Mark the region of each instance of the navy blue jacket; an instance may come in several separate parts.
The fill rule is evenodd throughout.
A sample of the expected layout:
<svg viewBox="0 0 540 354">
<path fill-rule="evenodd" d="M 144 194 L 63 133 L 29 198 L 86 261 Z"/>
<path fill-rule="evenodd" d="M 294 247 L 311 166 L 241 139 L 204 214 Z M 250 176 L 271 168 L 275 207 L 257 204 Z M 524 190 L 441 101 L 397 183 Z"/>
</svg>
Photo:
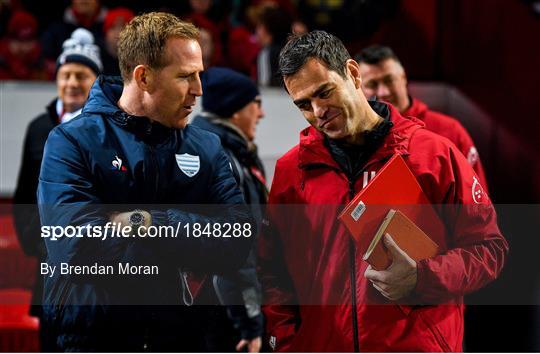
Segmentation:
<svg viewBox="0 0 540 354">
<path fill-rule="evenodd" d="M 116 78 L 100 77 L 93 86 L 88 100 L 80 116 L 52 130 L 46 143 L 38 188 L 38 201 L 42 226 L 103 225 L 109 220 L 111 211 L 128 211 L 137 208 L 151 211 L 154 225 L 175 225 L 179 223 L 251 223 L 250 214 L 234 179 L 228 159 L 216 135 L 188 125 L 184 130 L 170 129 L 142 117 L 129 116 L 115 105 L 122 93 L 122 83 Z M 178 269 L 218 273 L 236 269 L 244 263 L 253 238 L 186 237 L 183 233 L 176 238 L 109 238 L 105 240 L 86 238 L 64 238 L 54 241 L 47 237 L 48 264 L 58 266 L 63 262 L 73 265 L 114 265 L 127 262 L 134 265 L 159 265 L 159 275 L 131 277 L 127 276 L 69 276 L 56 274 L 45 279 L 44 312 L 49 326 L 55 330 L 60 350 L 88 350 L 115 349 L 105 343 L 109 328 L 122 328 L 124 335 L 115 334 L 115 341 L 122 349 L 146 350 L 153 333 L 158 337 L 168 336 L 162 331 L 151 331 L 152 320 L 160 322 L 154 306 L 146 312 L 140 306 L 124 312 L 107 305 L 163 305 L 182 304 L 181 277 Z M 181 169 L 176 157 L 183 154 L 199 157 L 199 168 L 194 167 Z M 153 350 L 183 350 L 166 346 L 167 339 L 158 338 Z M 169 316 L 172 323 L 184 320 L 169 310 L 158 312 Z M 220 205 L 211 211 L 201 204 Z"/>
</svg>

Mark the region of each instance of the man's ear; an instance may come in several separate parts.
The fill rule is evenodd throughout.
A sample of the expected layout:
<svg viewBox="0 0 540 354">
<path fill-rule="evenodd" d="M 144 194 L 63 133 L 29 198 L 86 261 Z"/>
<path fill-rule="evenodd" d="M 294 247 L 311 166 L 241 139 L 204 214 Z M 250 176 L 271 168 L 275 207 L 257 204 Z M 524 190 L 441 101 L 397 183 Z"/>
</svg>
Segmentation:
<svg viewBox="0 0 540 354">
<path fill-rule="evenodd" d="M 234 123 L 232 124 L 237 125 L 239 116 L 238 112 L 236 112 L 229 118 L 229 122 Z"/>
<path fill-rule="evenodd" d="M 356 61 L 352 59 L 348 59 L 346 63 L 346 67 L 347 71 L 354 83 L 356 88 L 360 90 L 362 82 L 360 74 L 360 69 L 359 65 Z"/>
<path fill-rule="evenodd" d="M 154 73 L 148 66 L 144 65 L 137 65 L 133 72 L 133 77 L 137 85 L 142 91 L 146 91 L 151 92 L 153 89 L 154 77 Z"/>
</svg>

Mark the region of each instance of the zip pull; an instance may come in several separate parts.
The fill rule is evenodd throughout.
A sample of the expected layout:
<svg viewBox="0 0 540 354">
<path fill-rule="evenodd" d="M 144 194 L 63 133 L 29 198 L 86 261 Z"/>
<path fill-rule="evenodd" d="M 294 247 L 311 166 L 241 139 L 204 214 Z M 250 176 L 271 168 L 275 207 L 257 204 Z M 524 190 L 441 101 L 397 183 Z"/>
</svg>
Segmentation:
<svg viewBox="0 0 540 354">
<path fill-rule="evenodd" d="M 182 293 L 182 297 L 183 301 L 186 306 L 192 306 L 194 302 L 194 299 L 189 287 L 189 285 L 187 280 L 188 274 L 180 269 L 179 268 L 179 272 L 181 279 Z"/>
</svg>

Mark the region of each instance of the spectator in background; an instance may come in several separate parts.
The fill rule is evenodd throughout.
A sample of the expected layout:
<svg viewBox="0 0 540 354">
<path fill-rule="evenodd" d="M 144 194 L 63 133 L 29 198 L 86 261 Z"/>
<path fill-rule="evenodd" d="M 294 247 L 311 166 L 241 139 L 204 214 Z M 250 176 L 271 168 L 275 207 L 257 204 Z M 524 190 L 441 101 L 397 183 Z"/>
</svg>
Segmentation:
<svg viewBox="0 0 540 354">
<path fill-rule="evenodd" d="M 260 46 L 257 42 L 256 36 L 251 32 L 248 26 L 242 24 L 231 27 L 228 32 L 226 44 L 226 60 L 227 66 L 237 71 L 247 75 L 254 79 L 257 77 L 257 56 L 260 50 Z"/>
<path fill-rule="evenodd" d="M 103 49 L 103 23 L 108 9 L 101 6 L 100 0 L 71 0 L 71 5 L 65 10 L 62 22 L 52 24 L 44 33 L 41 40 L 44 55 L 51 72 L 54 72 L 56 59 L 62 51 L 62 44 L 70 35 L 74 30 L 80 27 L 86 28 L 93 34 L 96 44 Z"/>
<path fill-rule="evenodd" d="M 183 16 L 183 18 L 199 27 L 202 27 L 211 32 L 215 43 L 219 41 L 223 31 L 226 31 L 228 26 L 227 11 L 224 7 L 222 1 L 204 0 L 190 0 L 189 3 L 190 11 Z"/>
<path fill-rule="evenodd" d="M 282 21 L 281 17 L 288 19 L 292 19 L 297 17 L 294 5 L 288 0 L 258 0 L 254 1 L 240 0 L 233 3 L 231 11 L 231 21 L 227 36 L 225 55 L 227 60 L 227 66 L 232 68 L 237 71 L 244 73 L 262 85 L 261 81 L 266 82 L 272 74 L 269 73 L 271 64 L 275 66 L 275 63 L 270 63 L 268 54 L 269 48 L 264 51 L 261 58 L 262 73 L 260 75 L 268 75 L 262 80 L 258 80 L 258 61 L 261 47 L 271 42 L 275 43 L 279 40 L 270 40 L 269 37 L 273 34 L 272 30 L 281 26 Z M 255 33 L 261 21 L 261 14 L 267 8 L 276 8 L 283 13 L 275 24 L 271 23 L 268 29 L 262 29 L 262 25 L 260 34 L 263 38 L 258 38 L 259 33 Z M 291 30 L 290 26 L 284 30 L 278 32 L 287 32 L 302 33 L 307 30 L 305 25 L 300 22 L 294 22 Z M 271 55 L 275 56 L 277 55 L 274 51 Z M 265 44 L 261 46 L 261 39 Z"/>
<path fill-rule="evenodd" d="M 186 19 L 199 28 L 199 37 L 198 41 L 201 47 L 203 58 L 203 64 L 205 69 L 214 66 L 223 64 L 222 49 L 221 39 L 219 30 L 210 19 L 203 16 L 193 16 Z"/>
<path fill-rule="evenodd" d="M 478 176 L 482 186 L 487 190 L 487 183 L 484 170 L 477 150 L 471 137 L 457 119 L 429 109 L 425 103 L 409 95 L 407 87 L 407 75 L 400 61 L 390 47 L 376 45 L 365 48 L 355 57 L 360 66 L 360 72 L 362 79 L 362 89 L 367 97 L 373 97 L 390 103 L 396 107 L 403 116 L 412 116 L 423 121 L 428 129 L 447 138 L 455 144 L 468 160 Z"/>
<path fill-rule="evenodd" d="M 257 124 L 264 115 L 261 106 L 261 97 L 258 88 L 250 78 L 227 68 L 214 67 L 206 71 L 201 78 L 203 90 L 202 104 L 203 112 L 194 118 L 191 124 L 212 132 L 219 136 L 222 144 L 230 160 L 235 177 L 243 193 L 246 203 L 251 205 L 252 213 L 259 222 L 262 217 L 262 205 L 266 203 L 267 193 L 264 169 L 254 142 Z M 207 351 L 231 352 L 246 349 L 250 352 L 260 352 L 263 329 L 263 319 L 261 311 L 261 291 L 256 272 L 256 253 L 254 244 L 245 265 L 237 272 L 228 276 L 214 276 L 213 284 L 215 292 L 221 304 L 228 307 L 212 306 L 207 308 L 208 314 L 206 318 L 208 330 L 206 334 Z"/>
<path fill-rule="evenodd" d="M 371 35 L 376 31 L 384 20 L 393 14 L 402 2 L 398 0 L 320 0 L 316 1 L 308 0 L 297 0 L 297 10 L 301 20 L 306 24 L 309 30 L 319 29 L 332 33 L 342 40 L 346 44 Z"/>
<path fill-rule="evenodd" d="M 278 7 L 269 3 L 261 5 L 261 10 L 256 22 L 256 33 L 258 41 L 262 49 L 260 51 L 257 58 L 257 81 L 260 86 L 281 86 L 281 78 L 278 74 L 278 64 L 280 51 L 287 39 L 287 36 L 291 33 L 293 21 L 289 14 Z"/>
<path fill-rule="evenodd" d="M 11 16 L 14 11 L 14 9 L 12 9 L 12 5 L 10 1 L 0 1 L 0 37 L 4 36 L 7 30 L 7 25 Z"/>
<path fill-rule="evenodd" d="M 91 42 L 92 36 L 87 30 L 80 28 L 73 33 L 70 39 L 66 40 L 63 53 L 58 57 L 56 80 L 58 96 L 46 107 L 46 111 L 34 119 L 29 125 L 25 136 L 23 148 L 23 156 L 14 197 L 14 216 L 17 235 L 22 248 L 27 255 L 35 257 L 41 262 L 45 261 L 46 255 L 45 245 L 40 235 L 40 223 L 38 214 L 36 193 L 40 169 L 45 143 L 50 132 L 55 126 L 68 121 L 80 113 L 82 107 L 86 101 L 91 87 L 102 68 L 98 47 Z M 36 270 L 36 277 L 30 314 L 41 318 L 42 313 L 40 304 L 43 292 L 43 281 L 38 263 Z M 45 331 L 44 327 L 40 326 L 41 351 L 56 351 L 54 343 L 50 342 L 51 338 Z"/>
<path fill-rule="evenodd" d="M 41 47 L 37 38 L 37 31 L 38 25 L 37 21 L 33 15 L 24 11 L 16 11 L 12 15 L 8 22 L 7 33 L 6 37 L 0 40 L 0 80 L 46 80 L 49 78 L 45 69 L 41 54 Z"/>
<path fill-rule="evenodd" d="M 211 9 L 213 4 L 213 0 L 189 0 L 189 2 L 192 12 L 192 16 L 200 15 L 206 17 L 206 15 Z"/>
<path fill-rule="evenodd" d="M 120 76 L 120 71 L 118 61 L 118 56 L 117 52 L 118 46 L 118 40 L 120 32 L 127 23 L 134 17 L 134 13 L 130 9 L 119 7 L 108 11 L 103 24 L 104 42 L 104 47 L 102 51 L 102 59 L 104 68 L 103 73 L 106 75 L 111 75 Z"/>
<path fill-rule="evenodd" d="M 215 48 L 215 43 L 211 32 L 203 27 L 199 27 L 199 36 L 198 41 L 201 48 L 204 68 L 206 69 L 210 67 L 214 66 L 214 56 L 216 51 Z"/>
</svg>

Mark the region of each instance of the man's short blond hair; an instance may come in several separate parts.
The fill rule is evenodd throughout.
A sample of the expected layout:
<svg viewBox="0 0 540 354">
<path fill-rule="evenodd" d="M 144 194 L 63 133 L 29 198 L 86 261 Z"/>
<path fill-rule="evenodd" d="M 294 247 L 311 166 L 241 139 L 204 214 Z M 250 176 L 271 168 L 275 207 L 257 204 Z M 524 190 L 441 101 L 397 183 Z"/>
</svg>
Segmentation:
<svg viewBox="0 0 540 354">
<path fill-rule="evenodd" d="M 165 52 L 166 41 L 170 38 L 181 38 L 197 40 L 199 35 L 198 29 L 192 24 L 181 20 L 177 17 L 171 14 L 162 12 L 151 12 L 134 17 L 124 28 L 120 33 L 118 45 L 118 55 L 120 71 L 124 81 L 129 83 L 134 68 L 138 65 L 145 65 L 158 70 L 164 67 L 168 64 Z"/>
</svg>

